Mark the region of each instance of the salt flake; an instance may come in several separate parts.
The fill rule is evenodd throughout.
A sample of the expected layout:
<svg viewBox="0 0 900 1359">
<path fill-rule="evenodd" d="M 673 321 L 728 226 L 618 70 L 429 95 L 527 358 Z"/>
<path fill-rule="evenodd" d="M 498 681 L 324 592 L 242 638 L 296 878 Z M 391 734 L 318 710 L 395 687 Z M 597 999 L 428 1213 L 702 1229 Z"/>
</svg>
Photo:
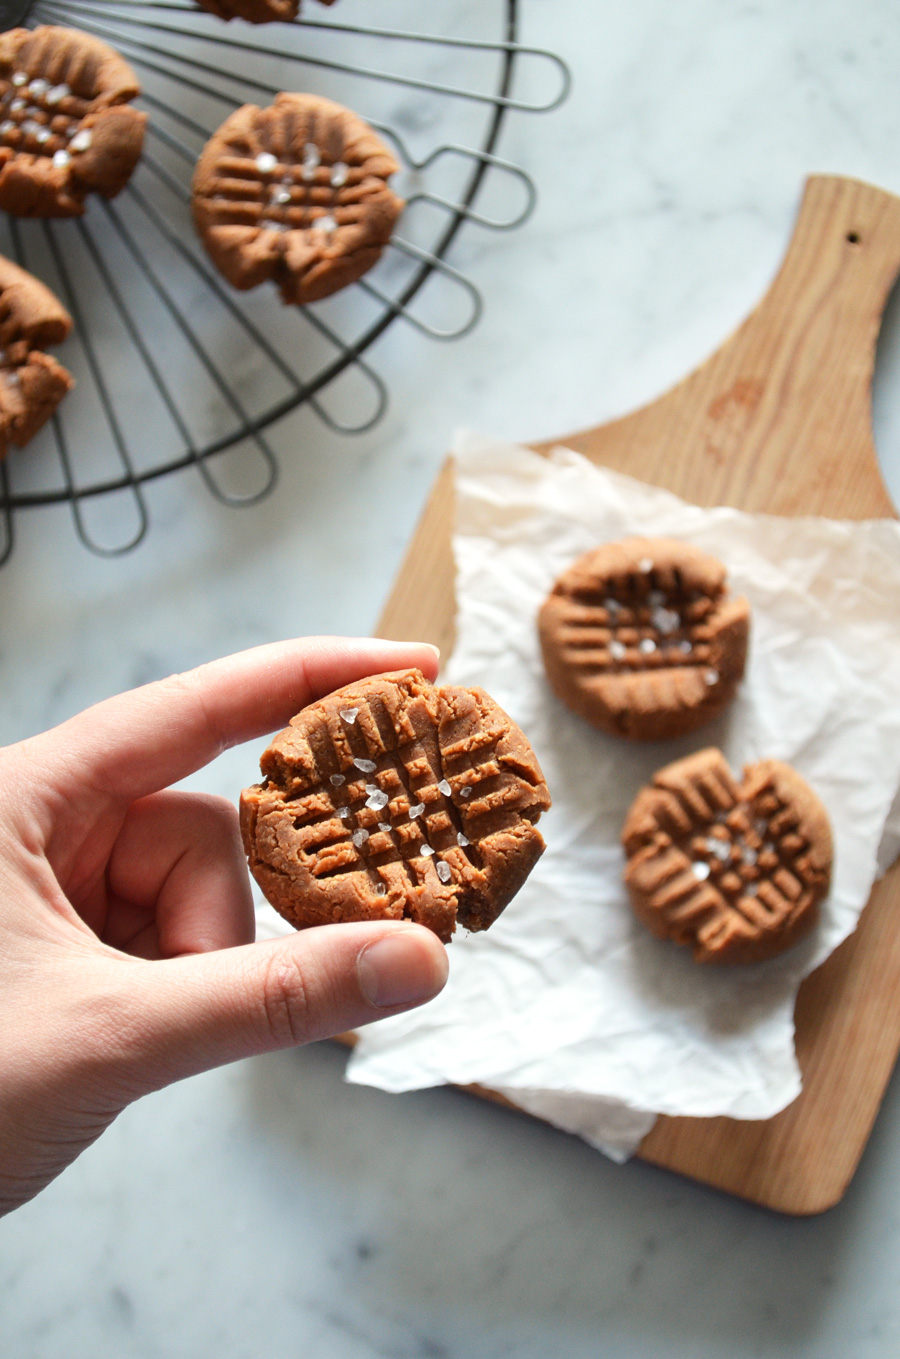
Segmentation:
<svg viewBox="0 0 900 1359">
<path fill-rule="evenodd" d="M 436 871 L 440 880 L 445 883 L 449 883 L 452 876 L 450 865 L 443 861 L 439 861 L 436 866 Z"/>
<path fill-rule="evenodd" d="M 443 779 L 438 782 L 437 787 L 440 792 L 445 796 L 451 796 L 451 787 L 449 783 L 446 779 Z"/>
<path fill-rule="evenodd" d="M 81 152 L 89 149 L 92 142 L 92 133 L 90 129 L 81 129 L 71 140 L 69 146 L 70 151 L 75 152 Z"/>
<path fill-rule="evenodd" d="M 351 838 L 354 845 L 359 849 L 369 838 L 369 832 L 363 828 L 357 828 L 352 834 Z"/>
<path fill-rule="evenodd" d="M 353 763 L 357 769 L 364 773 L 373 773 L 376 769 L 376 764 L 372 760 L 360 757 L 353 757 Z"/>
<path fill-rule="evenodd" d="M 339 709 L 339 715 L 343 721 L 352 726 L 356 722 L 359 711 L 358 707 Z"/>
</svg>

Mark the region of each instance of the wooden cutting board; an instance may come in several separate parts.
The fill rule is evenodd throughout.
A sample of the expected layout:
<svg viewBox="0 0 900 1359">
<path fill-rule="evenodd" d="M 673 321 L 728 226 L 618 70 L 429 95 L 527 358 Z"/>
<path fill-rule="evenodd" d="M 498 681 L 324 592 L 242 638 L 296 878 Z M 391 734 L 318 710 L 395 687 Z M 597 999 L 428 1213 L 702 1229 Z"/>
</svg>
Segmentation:
<svg viewBox="0 0 900 1359">
<path fill-rule="evenodd" d="M 795 230 L 779 274 L 755 311 L 707 362 L 658 400 L 626 417 L 539 446 L 544 452 L 556 442 L 701 505 L 728 504 L 745 510 L 849 518 L 894 517 L 894 511 L 880 475 L 871 430 L 871 383 L 881 315 L 900 266 L 900 199 L 861 182 L 817 175 L 807 181 Z M 767 1122 L 661 1117 L 640 1146 L 640 1157 L 782 1212 L 812 1215 L 840 1200 L 862 1154 L 900 1046 L 900 865 L 876 885 L 857 931 L 801 986 L 796 1009 L 797 1051 L 803 1074 L 803 1094 L 787 1109 Z M 446 464 L 433 490 L 378 626 L 385 638 L 432 640 L 449 656 L 454 640 L 454 587 L 450 540 L 453 510 L 452 465 Z"/>
</svg>

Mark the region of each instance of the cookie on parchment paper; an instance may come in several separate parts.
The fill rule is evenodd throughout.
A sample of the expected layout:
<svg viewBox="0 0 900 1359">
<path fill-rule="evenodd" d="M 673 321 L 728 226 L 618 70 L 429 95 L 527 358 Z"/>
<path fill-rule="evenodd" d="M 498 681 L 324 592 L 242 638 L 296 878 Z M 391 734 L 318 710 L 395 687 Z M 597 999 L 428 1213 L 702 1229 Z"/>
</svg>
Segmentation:
<svg viewBox="0 0 900 1359">
<path fill-rule="evenodd" d="M 226 119 L 203 148 L 193 179 L 193 216 L 199 236 L 218 269 L 239 290 L 251 289 L 270 279 L 278 285 L 285 303 L 303 304 L 324 298 L 358 279 L 378 261 L 404 205 L 386 183 L 399 166 L 373 130 L 350 109 L 315 95 L 279 93 L 270 107 L 243 106 Z"/>
<path fill-rule="evenodd" d="M 241 799 L 241 829 L 251 871 L 273 907 L 298 928 L 327 923 L 379 919 L 411 919 L 431 929 L 446 943 L 458 924 L 474 932 L 489 927 L 520 888 L 545 848 L 535 823 L 551 802 L 536 757 L 523 733 L 482 689 L 430 685 L 416 669 L 371 677 L 344 688 L 302 710 L 272 742 L 261 758 L 262 783 L 244 790 Z"/>
<path fill-rule="evenodd" d="M 633 802 L 623 827 L 622 841 L 627 857 L 624 879 L 637 917 L 657 936 L 691 947 L 696 962 L 729 964 L 762 961 L 791 947 L 816 924 L 820 904 L 829 890 L 833 851 L 829 817 L 816 794 L 790 765 L 773 759 L 748 765 L 738 784 L 720 750 L 711 747 L 660 769 Z"/>
<path fill-rule="evenodd" d="M 36 434 L 74 384 L 70 374 L 56 359 L 42 351 L 45 347 L 61 343 L 71 331 L 71 318 L 50 289 L 32 275 L 0 255 L 0 457 L 6 456 L 10 442 L 22 447 Z"/>
<path fill-rule="evenodd" d="M 662 739 L 682 735 L 717 717 L 732 700 L 745 668 L 749 629 L 749 606 L 745 598 L 729 598 L 725 567 L 713 557 L 684 542 L 669 539 L 633 538 L 602 546 L 583 555 L 559 577 L 539 613 L 538 627 L 546 675 L 557 697 L 589 723 L 609 733 L 633 739 Z"/>
<path fill-rule="evenodd" d="M 125 186 L 141 153 L 146 116 L 133 109 L 129 103 L 140 91 L 132 68 L 114 50 L 96 38 L 68 27 L 42 26 L 32 30 L 17 28 L 0 35 L 0 207 L 15 215 L 29 217 L 63 217 L 83 214 L 86 194 L 94 191 L 111 198 Z"/>
</svg>

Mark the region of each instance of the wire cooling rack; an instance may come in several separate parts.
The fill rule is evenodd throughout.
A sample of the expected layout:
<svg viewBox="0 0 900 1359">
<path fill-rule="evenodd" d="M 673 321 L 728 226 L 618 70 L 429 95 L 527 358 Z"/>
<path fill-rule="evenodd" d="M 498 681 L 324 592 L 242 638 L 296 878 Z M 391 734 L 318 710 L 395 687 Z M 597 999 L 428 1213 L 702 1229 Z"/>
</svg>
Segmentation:
<svg viewBox="0 0 900 1359">
<path fill-rule="evenodd" d="M 458 338 L 474 327 L 483 305 L 477 287 L 446 259 L 464 224 L 505 232 L 523 223 L 534 205 L 536 188 L 525 171 L 496 154 L 502 124 L 509 113 L 535 114 L 555 109 L 568 94 L 569 71 L 556 54 L 520 43 L 519 1 L 378 0 L 379 27 L 357 21 L 366 0 L 345 0 L 328 12 L 307 1 L 297 21 L 253 27 L 238 21 L 228 24 L 179 0 L 16 0 L 2 7 L 5 24 L 76 26 L 107 41 L 132 62 L 143 87 L 138 105 L 149 114 L 144 154 L 132 181 L 113 202 L 91 199 L 85 217 L 66 221 L 5 220 L 0 226 L 0 249 L 47 282 L 74 316 L 73 335 L 57 353 L 78 382 L 40 436 L 0 465 L 0 565 L 12 553 L 16 514 L 25 509 L 69 501 L 79 537 L 95 553 L 112 556 L 136 546 L 148 529 L 145 481 L 193 467 L 216 498 L 232 506 L 253 504 L 273 489 L 278 467 L 264 431 L 274 421 L 305 402 L 331 430 L 349 434 L 369 429 L 383 415 L 388 393 L 365 352 L 398 319 L 435 341 Z M 390 143 L 402 168 L 392 184 L 408 204 L 376 269 L 340 294 L 305 308 L 282 307 L 273 288 L 238 294 L 218 276 L 195 237 L 189 213 L 191 174 L 200 149 L 215 127 L 242 102 L 267 103 L 281 89 L 324 93 L 359 112 Z M 516 94 L 526 62 L 528 98 Z"/>
</svg>

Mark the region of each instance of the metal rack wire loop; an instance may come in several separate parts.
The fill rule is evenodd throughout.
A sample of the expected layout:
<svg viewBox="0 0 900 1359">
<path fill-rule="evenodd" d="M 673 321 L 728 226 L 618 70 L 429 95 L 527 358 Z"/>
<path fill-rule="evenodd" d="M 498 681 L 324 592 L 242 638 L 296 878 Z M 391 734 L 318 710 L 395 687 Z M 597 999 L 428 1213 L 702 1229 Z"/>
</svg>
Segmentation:
<svg viewBox="0 0 900 1359">
<path fill-rule="evenodd" d="M 559 56 L 520 42 L 520 0 L 491 0 L 471 9 L 471 33 L 450 32 L 453 6 L 429 5 L 427 27 L 412 0 L 383 0 L 384 27 L 357 22 L 358 5 L 348 0 L 324 17 L 305 13 L 292 23 L 260 26 L 222 22 L 184 0 L 38 0 L 30 6 L 14 2 L 3 7 L 6 23 L 71 25 L 109 41 L 134 65 L 143 86 L 139 104 L 149 115 L 144 153 L 131 183 L 114 202 L 90 201 L 84 219 L 44 222 L 7 220 L 0 225 L 0 249 L 45 280 L 72 312 L 75 331 L 58 353 L 79 384 L 39 437 L 0 465 L 0 566 L 13 550 L 16 514 L 29 508 L 69 502 L 79 538 L 93 551 L 107 556 L 127 551 L 145 536 L 149 519 L 143 483 L 193 467 L 214 497 L 231 506 L 252 505 L 272 489 L 279 469 L 265 432 L 273 422 L 304 403 L 336 434 L 362 433 L 382 418 L 389 395 L 366 353 L 396 320 L 435 340 L 453 340 L 471 331 L 482 311 L 481 293 L 447 257 L 462 227 L 509 232 L 525 221 L 535 204 L 535 184 L 522 168 L 497 153 L 501 129 L 508 114 L 549 112 L 568 95 L 569 73 Z M 193 232 L 190 216 L 190 180 L 200 148 L 225 116 L 242 102 L 268 102 L 283 88 L 322 93 L 354 108 L 391 143 L 401 167 L 397 187 L 407 205 L 394 236 L 376 268 L 344 292 L 308 307 L 282 307 L 272 289 L 238 294 L 218 276 Z M 115 508 L 97 526 L 87 507 L 101 503 Z"/>
</svg>

